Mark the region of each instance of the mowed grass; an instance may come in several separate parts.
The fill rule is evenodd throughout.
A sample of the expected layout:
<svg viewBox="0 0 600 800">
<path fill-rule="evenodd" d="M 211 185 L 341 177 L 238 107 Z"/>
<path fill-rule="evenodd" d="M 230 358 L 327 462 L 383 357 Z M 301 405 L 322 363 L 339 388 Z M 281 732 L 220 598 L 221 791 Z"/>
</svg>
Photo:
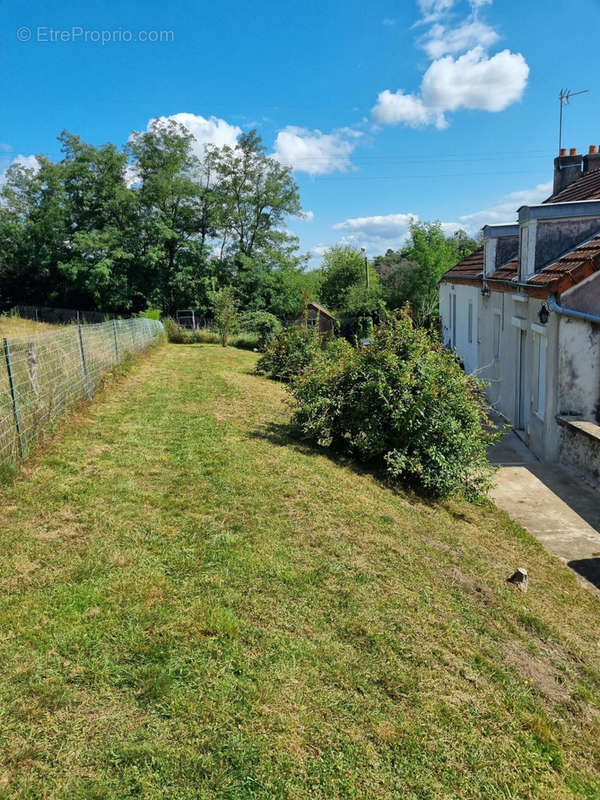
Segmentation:
<svg viewBox="0 0 600 800">
<path fill-rule="evenodd" d="M 57 329 L 57 326 L 46 323 L 34 321 L 6 314 L 0 315 L 0 338 L 21 337 L 49 332 Z"/>
<path fill-rule="evenodd" d="M 60 431 L 11 486 L 0 490 L 0 661 L 0 796 L 8 798 L 230 798 L 600 798 L 600 604 L 567 569 L 494 508 L 453 503 L 431 504 L 386 487 L 369 473 L 299 444 L 290 435 L 283 387 L 251 374 L 256 357 L 252 353 L 206 345 L 158 347 Z M 504 580 L 519 565 L 530 570 L 530 592 L 522 594 Z"/>
</svg>

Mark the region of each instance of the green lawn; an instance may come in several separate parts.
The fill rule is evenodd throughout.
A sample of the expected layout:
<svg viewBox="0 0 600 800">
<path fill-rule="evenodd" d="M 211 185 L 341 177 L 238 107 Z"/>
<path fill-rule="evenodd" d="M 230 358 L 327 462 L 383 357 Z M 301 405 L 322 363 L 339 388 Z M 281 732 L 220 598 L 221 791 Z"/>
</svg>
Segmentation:
<svg viewBox="0 0 600 800">
<path fill-rule="evenodd" d="M 0 490 L 0 660 L 0 798 L 231 798 L 553 798 L 600 798 L 600 602 L 532 539 L 494 509 L 457 503 L 433 505 L 387 488 L 366 472 L 295 443 L 289 434 L 283 387 L 252 375 L 254 354 L 207 345 L 164 346 L 153 351 L 100 397 L 72 418 L 24 469 L 15 484 Z M 504 581 L 517 565 L 530 569 L 530 590 L 525 596 Z"/>
</svg>

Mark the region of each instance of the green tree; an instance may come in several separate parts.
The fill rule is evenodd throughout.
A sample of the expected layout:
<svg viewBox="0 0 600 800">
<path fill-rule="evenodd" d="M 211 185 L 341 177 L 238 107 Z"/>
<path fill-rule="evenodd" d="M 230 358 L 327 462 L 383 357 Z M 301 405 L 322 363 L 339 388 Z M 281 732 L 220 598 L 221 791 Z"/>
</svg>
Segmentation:
<svg viewBox="0 0 600 800">
<path fill-rule="evenodd" d="M 413 311 L 413 317 L 418 324 L 429 326 L 434 324 L 438 316 L 439 298 L 439 282 L 443 274 L 478 246 L 477 242 L 469 237 L 464 231 L 460 231 L 449 237 L 445 235 L 440 222 L 422 222 L 412 221 L 410 228 L 409 240 L 399 253 L 390 252 L 376 260 L 376 267 L 385 280 L 389 304 L 393 307 L 398 307 L 409 301 Z"/>
<path fill-rule="evenodd" d="M 126 185 L 127 153 L 119 152 L 113 143 L 96 148 L 66 131 L 60 135 L 64 157 L 58 167 L 64 193 L 65 213 L 69 221 L 66 243 L 68 251 L 58 260 L 58 267 L 73 292 L 82 299 L 83 305 L 102 309 L 139 310 L 146 305 L 142 286 L 136 286 L 135 263 L 138 238 L 138 221 L 136 195 Z"/>
<path fill-rule="evenodd" d="M 213 168 L 212 155 L 207 163 L 203 163 L 193 152 L 193 138 L 186 128 L 173 122 L 154 121 L 148 131 L 132 134 L 129 149 L 134 161 L 134 170 L 139 180 L 139 196 L 141 238 L 140 261 L 147 266 L 153 291 L 148 300 L 166 310 L 172 310 L 179 304 L 198 306 L 209 290 L 211 274 L 208 264 L 207 239 L 216 233 L 218 201 L 207 175 Z"/>
<path fill-rule="evenodd" d="M 230 335 L 237 329 L 238 323 L 238 318 L 237 307 L 234 288 L 230 286 L 226 286 L 211 293 L 212 308 L 214 313 L 215 323 L 221 339 L 221 343 L 223 347 L 227 346 Z"/>
<path fill-rule="evenodd" d="M 299 214 L 301 210 L 298 188 L 291 174 L 291 170 L 268 156 L 259 136 L 253 131 L 241 134 L 235 147 L 226 146 L 212 151 L 218 184 L 218 191 L 222 205 L 222 241 L 221 252 L 224 257 L 228 249 L 235 257 L 239 254 L 251 257 L 273 246 L 279 246 L 286 238 L 281 236 L 286 216 Z"/>
<path fill-rule="evenodd" d="M 325 251 L 321 268 L 321 282 L 319 290 L 319 296 L 324 305 L 333 310 L 340 311 L 346 308 L 350 289 L 355 286 L 366 286 L 365 259 L 363 252 L 348 245 L 337 245 Z M 372 268 L 370 274 L 376 281 L 376 276 Z"/>
</svg>

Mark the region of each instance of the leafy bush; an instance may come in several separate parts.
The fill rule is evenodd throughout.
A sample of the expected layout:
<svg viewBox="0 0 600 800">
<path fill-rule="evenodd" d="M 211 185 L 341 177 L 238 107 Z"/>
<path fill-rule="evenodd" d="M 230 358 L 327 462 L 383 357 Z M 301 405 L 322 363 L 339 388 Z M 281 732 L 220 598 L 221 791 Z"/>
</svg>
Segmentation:
<svg viewBox="0 0 600 800">
<path fill-rule="evenodd" d="M 193 332 L 187 330 L 181 327 L 174 319 L 168 317 L 163 320 L 164 329 L 169 342 L 185 344 L 189 344 L 195 341 Z"/>
<path fill-rule="evenodd" d="M 282 330 L 276 335 L 264 354 L 258 361 L 256 369 L 258 373 L 266 374 L 275 379 L 286 381 L 295 376 L 299 375 L 315 358 L 320 351 L 320 338 L 316 327 L 309 327 L 293 325 Z"/>
<path fill-rule="evenodd" d="M 496 437 L 491 433 L 481 382 L 462 371 L 455 356 L 444 350 L 431 333 L 415 327 L 405 313 L 377 329 L 368 347 L 354 347 L 342 339 L 332 342 L 291 385 L 295 408 L 294 421 L 306 437 L 321 445 L 349 452 L 361 460 L 385 466 L 390 477 L 438 498 L 460 493 L 473 497 L 488 489 L 491 472 L 486 456 L 486 448 Z"/>
<path fill-rule="evenodd" d="M 149 308 L 144 311 L 140 312 L 137 316 L 144 318 L 156 320 L 161 320 L 161 310 L 156 308 Z"/>
<path fill-rule="evenodd" d="M 260 311 L 256 312 L 248 312 L 241 317 L 241 329 L 249 333 L 256 334 L 258 349 L 264 352 L 271 343 L 276 335 L 281 330 L 281 324 L 275 315 L 268 312 Z"/>
</svg>

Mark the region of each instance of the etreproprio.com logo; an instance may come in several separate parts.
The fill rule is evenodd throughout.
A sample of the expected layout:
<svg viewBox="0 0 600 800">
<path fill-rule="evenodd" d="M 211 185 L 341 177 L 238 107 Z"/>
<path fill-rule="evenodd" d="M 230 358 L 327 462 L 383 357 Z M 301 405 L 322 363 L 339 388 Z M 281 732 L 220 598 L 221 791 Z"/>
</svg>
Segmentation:
<svg viewBox="0 0 600 800">
<path fill-rule="evenodd" d="M 174 30 L 133 30 L 120 28 L 110 29 L 92 29 L 81 26 L 59 29 L 48 26 L 39 26 L 35 27 L 21 26 L 16 30 L 16 37 L 19 42 L 26 43 L 32 42 L 39 43 L 81 43 L 105 45 L 112 44 L 147 43 L 171 43 L 175 41 Z"/>
</svg>

